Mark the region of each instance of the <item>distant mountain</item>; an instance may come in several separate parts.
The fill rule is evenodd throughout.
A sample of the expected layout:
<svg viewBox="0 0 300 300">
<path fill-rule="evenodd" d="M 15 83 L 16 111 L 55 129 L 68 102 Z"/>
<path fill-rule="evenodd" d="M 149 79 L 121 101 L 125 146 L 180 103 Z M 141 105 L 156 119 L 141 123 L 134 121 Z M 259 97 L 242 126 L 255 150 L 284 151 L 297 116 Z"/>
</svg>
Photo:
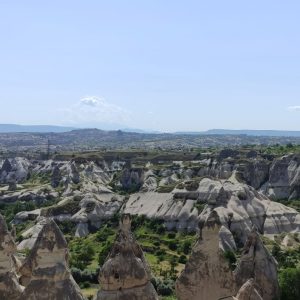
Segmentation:
<svg viewBox="0 0 300 300">
<path fill-rule="evenodd" d="M 163 133 L 163 132 L 152 130 L 146 130 L 134 128 L 122 128 L 121 131 L 126 132 L 140 133 L 147 134 L 159 134 Z"/>
<path fill-rule="evenodd" d="M 105 136 L 109 133 L 117 132 L 141 134 L 146 135 L 165 135 L 165 133 L 157 131 L 149 130 L 144 130 L 133 128 L 124 128 L 120 130 L 117 130 L 113 128 L 102 126 L 104 127 L 98 130 L 99 126 L 92 126 L 88 128 L 79 128 L 62 126 L 48 125 L 29 125 L 7 124 L 0 124 L 0 133 L 17 133 L 21 132 L 32 133 L 58 133 L 69 132 L 75 130 L 77 134 L 82 130 L 83 133 L 86 134 L 86 130 L 96 132 L 99 134 L 102 130 L 102 135 L 105 131 Z M 236 136 L 241 135 L 263 137 L 300 137 L 300 131 L 269 130 L 247 130 L 215 129 L 211 129 L 206 131 L 186 131 L 169 133 L 168 135 L 200 135 L 232 135 Z"/>
<path fill-rule="evenodd" d="M 220 129 L 211 129 L 201 133 L 203 134 L 216 135 L 242 135 L 255 136 L 259 136 L 288 137 L 300 137 L 300 131 L 294 131 L 274 130 L 240 130 Z"/>
<path fill-rule="evenodd" d="M 241 130 L 221 129 L 209 129 L 211 130 L 203 131 L 193 131 L 175 132 L 172 134 L 187 135 L 233 135 L 237 136 L 240 135 L 268 137 L 300 137 L 300 131 L 295 131 L 273 130 Z"/>
<path fill-rule="evenodd" d="M 3 133 L 13 133 L 22 132 L 41 133 L 53 132 L 55 133 L 66 132 L 76 129 L 72 127 L 57 126 L 51 125 L 27 125 L 7 124 L 0 124 L 0 132 Z"/>
</svg>

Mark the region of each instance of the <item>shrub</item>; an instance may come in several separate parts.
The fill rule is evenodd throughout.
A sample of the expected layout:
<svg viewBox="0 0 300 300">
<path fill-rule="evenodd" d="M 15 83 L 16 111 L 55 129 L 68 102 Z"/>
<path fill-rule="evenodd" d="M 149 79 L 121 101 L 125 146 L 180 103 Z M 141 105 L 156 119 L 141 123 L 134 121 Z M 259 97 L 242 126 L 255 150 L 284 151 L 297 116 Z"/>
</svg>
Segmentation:
<svg viewBox="0 0 300 300">
<path fill-rule="evenodd" d="M 188 255 L 191 251 L 192 246 L 192 242 L 187 240 L 185 241 L 184 241 L 182 249 L 184 254 Z"/>
<path fill-rule="evenodd" d="M 178 262 L 182 264 L 186 264 L 187 261 L 187 257 L 185 255 L 181 255 L 178 260 Z"/>
<path fill-rule="evenodd" d="M 165 296 L 169 296 L 173 294 L 174 285 L 174 281 L 171 280 L 167 280 L 163 281 L 157 280 L 156 287 L 157 285 L 157 291 L 159 295 Z"/>
<path fill-rule="evenodd" d="M 234 270 L 235 268 L 236 262 L 236 258 L 235 253 L 229 250 L 228 250 L 224 252 L 224 256 L 225 258 L 228 262 L 231 269 Z"/>
<path fill-rule="evenodd" d="M 90 264 L 95 254 L 95 250 L 92 244 L 89 240 L 79 239 L 77 239 L 75 244 L 73 246 L 72 244 L 71 253 L 70 265 L 79 269 L 83 270 L 87 267 L 86 266 Z"/>
<path fill-rule="evenodd" d="M 177 245 L 176 241 L 169 241 L 168 244 L 169 249 L 173 251 L 175 251 L 177 249 Z"/>
<path fill-rule="evenodd" d="M 167 234 L 168 238 L 173 239 L 176 237 L 176 233 L 174 232 L 170 232 Z"/>
<path fill-rule="evenodd" d="M 81 271 L 80 269 L 76 268 L 71 268 L 71 272 L 73 277 L 78 284 L 81 283 L 88 282 L 97 284 L 98 283 L 98 279 L 99 269 L 98 269 L 94 271 L 87 270 Z"/>
<path fill-rule="evenodd" d="M 103 265 L 110 251 L 112 246 L 112 242 L 107 241 L 104 246 L 100 251 L 98 257 L 98 261 L 99 265 Z"/>
<path fill-rule="evenodd" d="M 81 282 L 83 283 L 79 283 L 80 288 L 83 289 L 88 288 L 92 285 L 88 282 Z"/>
<path fill-rule="evenodd" d="M 281 299 L 288 300 L 299 300 L 300 298 L 300 269 L 298 268 L 288 268 L 282 270 L 279 275 L 279 279 L 281 290 Z"/>
</svg>

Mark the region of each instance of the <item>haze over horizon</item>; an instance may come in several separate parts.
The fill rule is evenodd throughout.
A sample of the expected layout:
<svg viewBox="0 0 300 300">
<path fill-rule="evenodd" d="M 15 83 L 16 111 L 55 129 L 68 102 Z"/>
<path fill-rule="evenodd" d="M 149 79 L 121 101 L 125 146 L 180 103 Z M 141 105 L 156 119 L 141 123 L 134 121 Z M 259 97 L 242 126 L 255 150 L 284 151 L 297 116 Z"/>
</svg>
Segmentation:
<svg viewBox="0 0 300 300">
<path fill-rule="evenodd" d="M 237 1 L 224 2 L 190 1 L 97 1 L 54 1 L 47 3 L 28 1 L 0 2 L 0 30 L 2 45 L 0 49 L 0 123 L 61 125 L 75 127 L 94 127 L 106 129 L 129 128 L 174 132 L 179 131 L 202 131 L 214 128 L 281 130 L 300 130 L 300 34 L 298 28 L 298 14 L 300 7 L 299 1 L 291 1 L 287 4 L 280 1 L 252 1 L 248 3 Z"/>
</svg>

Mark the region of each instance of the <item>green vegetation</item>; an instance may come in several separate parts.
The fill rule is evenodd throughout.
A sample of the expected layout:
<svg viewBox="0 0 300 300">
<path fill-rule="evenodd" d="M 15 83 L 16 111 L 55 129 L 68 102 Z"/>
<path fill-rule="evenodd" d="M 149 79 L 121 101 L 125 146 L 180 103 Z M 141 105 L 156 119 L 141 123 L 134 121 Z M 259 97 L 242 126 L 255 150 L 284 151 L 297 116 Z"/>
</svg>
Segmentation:
<svg viewBox="0 0 300 300">
<path fill-rule="evenodd" d="M 281 299 L 288 300 L 296 300 L 300 299 L 300 248 L 299 244 L 296 248 L 286 248 L 280 247 L 278 243 L 274 242 L 270 245 L 267 245 L 269 249 L 271 247 L 271 252 L 275 259 L 277 260 L 279 269 L 279 280 L 281 291 Z M 294 234 L 293 237 L 296 242 L 300 242 L 298 234 Z M 285 234 L 283 234 L 277 238 L 279 242 L 284 238 Z"/>
<path fill-rule="evenodd" d="M 13 219 L 16 214 L 23 211 L 31 211 L 40 208 L 48 206 L 53 204 L 57 202 L 54 200 L 49 200 L 43 203 L 37 203 L 33 201 L 17 201 L 13 203 L 0 203 L 0 211 L 1 213 L 5 218 L 8 225 Z"/>
<path fill-rule="evenodd" d="M 234 270 L 236 267 L 237 259 L 235 253 L 229 250 L 227 250 L 226 252 L 225 250 L 224 256 L 225 258 L 228 262 L 231 269 Z"/>
<path fill-rule="evenodd" d="M 35 173 L 31 174 L 27 181 L 23 184 L 26 187 L 37 186 L 46 185 L 44 184 L 49 184 L 51 180 L 51 173 L 49 172 L 45 172 L 43 173 Z"/>
<path fill-rule="evenodd" d="M 152 281 L 160 295 L 166 300 L 170 300 L 174 299 L 174 284 L 177 277 L 183 268 L 187 260 L 191 250 L 192 246 L 196 240 L 196 234 L 180 233 L 173 231 L 167 231 L 161 220 L 150 220 L 142 216 L 132 216 L 132 229 L 145 254 L 147 260 L 151 268 L 154 277 Z M 103 264 L 111 249 L 117 233 L 119 216 L 117 215 L 108 221 L 97 231 L 83 238 L 74 237 L 72 233 L 73 229 L 72 225 L 67 222 L 63 222 L 58 225 L 63 229 L 69 244 L 70 254 L 70 264 L 72 273 L 75 279 L 86 293 L 92 293 L 93 289 L 93 284 L 97 283 L 97 278 L 99 269 Z"/>
<path fill-rule="evenodd" d="M 281 290 L 281 299 L 288 300 L 299 300 L 300 298 L 300 268 L 287 268 L 282 270 L 279 274 L 279 279 Z"/>
<path fill-rule="evenodd" d="M 300 153 L 300 145 L 296 145 L 289 143 L 285 145 L 279 145 L 279 144 L 271 146 L 265 147 L 260 147 L 261 153 L 273 155 L 280 156 L 288 154 L 296 153 Z"/>
<path fill-rule="evenodd" d="M 295 209 L 296 210 L 300 213 L 300 199 L 286 200 L 288 199 L 283 199 L 279 200 L 276 200 L 276 202 L 278 202 Z"/>
<path fill-rule="evenodd" d="M 157 188 L 157 192 L 162 193 L 169 193 L 173 191 L 176 185 L 177 184 L 171 184 L 169 185 L 161 186 Z"/>
</svg>

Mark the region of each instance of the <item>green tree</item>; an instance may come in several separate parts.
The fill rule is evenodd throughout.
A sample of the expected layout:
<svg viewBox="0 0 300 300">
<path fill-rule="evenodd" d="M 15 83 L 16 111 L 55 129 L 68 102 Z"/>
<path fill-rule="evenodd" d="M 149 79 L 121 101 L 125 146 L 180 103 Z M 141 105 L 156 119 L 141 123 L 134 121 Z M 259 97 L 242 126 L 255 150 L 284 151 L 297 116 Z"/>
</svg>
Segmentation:
<svg viewBox="0 0 300 300">
<path fill-rule="evenodd" d="M 288 300 L 299 300 L 300 298 L 300 269 L 298 268 L 288 268 L 282 270 L 279 275 L 279 279 L 281 290 L 281 299 Z"/>
</svg>

